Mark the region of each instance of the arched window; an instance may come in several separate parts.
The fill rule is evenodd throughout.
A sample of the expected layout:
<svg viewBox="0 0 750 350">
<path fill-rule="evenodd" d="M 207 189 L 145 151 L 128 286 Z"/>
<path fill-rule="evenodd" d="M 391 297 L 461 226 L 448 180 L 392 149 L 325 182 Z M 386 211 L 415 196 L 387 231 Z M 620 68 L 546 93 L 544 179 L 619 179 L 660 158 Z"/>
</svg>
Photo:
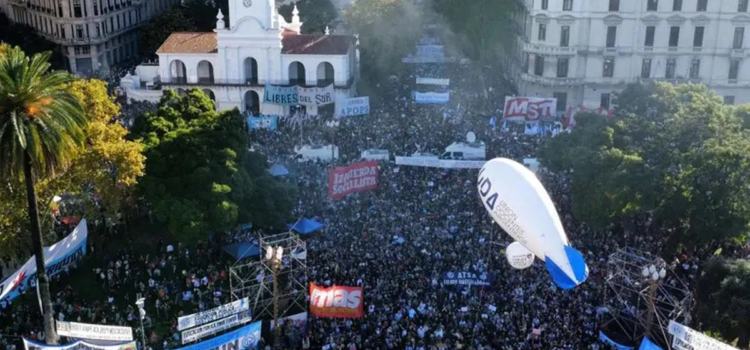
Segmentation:
<svg viewBox="0 0 750 350">
<path fill-rule="evenodd" d="M 257 62 L 253 57 L 249 57 L 244 60 L 244 76 L 246 84 L 254 85 L 258 85 L 258 69 Z"/>
<path fill-rule="evenodd" d="M 289 85 L 305 85 L 306 77 L 305 68 L 303 64 L 297 61 L 294 61 L 289 66 Z"/>
<path fill-rule="evenodd" d="M 198 79 L 198 83 L 203 84 L 214 84 L 214 72 L 212 64 L 208 61 L 203 60 L 199 62 L 197 67 Z"/>
<path fill-rule="evenodd" d="M 187 81 L 187 77 L 185 64 L 179 60 L 175 60 L 170 63 L 170 78 L 172 83 L 181 84 L 185 84 Z"/>
<path fill-rule="evenodd" d="M 260 115 L 260 109 L 259 96 L 257 92 L 252 90 L 247 90 L 244 95 L 244 108 L 245 112 L 254 115 Z"/>
<path fill-rule="evenodd" d="M 318 86 L 326 86 L 330 85 L 334 83 L 334 69 L 331 63 L 327 62 L 323 62 L 318 65 L 317 70 L 317 77 L 318 81 L 317 82 Z"/>
</svg>

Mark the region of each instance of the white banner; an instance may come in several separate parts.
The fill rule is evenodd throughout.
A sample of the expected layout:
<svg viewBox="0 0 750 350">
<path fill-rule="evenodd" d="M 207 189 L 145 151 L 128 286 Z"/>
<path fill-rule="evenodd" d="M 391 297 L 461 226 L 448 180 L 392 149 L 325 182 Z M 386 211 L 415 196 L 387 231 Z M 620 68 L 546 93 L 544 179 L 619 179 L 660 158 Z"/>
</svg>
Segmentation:
<svg viewBox="0 0 750 350">
<path fill-rule="evenodd" d="M 74 338 L 97 340 L 120 341 L 128 341 L 133 340 L 132 327 L 127 327 L 89 324 L 72 322 L 57 321 L 57 332 L 59 335 Z"/>
<path fill-rule="evenodd" d="M 249 302 L 247 297 L 221 306 L 216 308 L 178 318 L 178 331 L 180 331 L 198 326 L 221 319 L 228 316 L 249 310 Z"/>
<path fill-rule="evenodd" d="M 312 87 L 308 88 L 302 87 L 298 87 L 298 97 L 300 105 L 311 106 L 320 106 L 330 104 L 335 102 L 335 95 L 333 85 L 330 85 L 325 87 Z"/>
<path fill-rule="evenodd" d="M 136 350 L 136 345 L 134 341 L 117 344 L 105 345 L 94 344 L 81 340 L 65 345 L 49 345 L 33 341 L 23 338 L 24 345 L 26 350 Z"/>
<path fill-rule="evenodd" d="M 449 86 L 450 80 L 450 79 L 431 78 L 427 78 L 417 77 L 416 79 L 416 83 L 422 85 L 434 85 L 445 86 Z"/>
<path fill-rule="evenodd" d="M 426 167 L 454 169 L 477 169 L 482 168 L 486 162 L 485 160 L 479 161 L 449 160 L 434 158 L 410 157 L 396 157 L 396 164 L 399 165 Z"/>
<path fill-rule="evenodd" d="M 673 342 L 672 346 L 677 350 L 737 350 L 739 349 L 723 343 L 704 334 L 674 321 L 670 320 L 668 327 L 668 333 L 673 335 Z"/>
<path fill-rule="evenodd" d="M 337 104 L 340 106 L 337 106 L 338 116 L 342 117 L 362 115 L 369 114 L 370 110 L 369 97 L 365 97 L 349 98 Z"/>
<path fill-rule="evenodd" d="M 186 344 L 217 333 L 236 326 L 250 322 L 252 318 L 251 311 L 249 310 L 219 320 L 214 322 L 210 323 L 191 329 L 186 330 L 182 332 L 182 344 Z"/>
<path fill-rule="evenodd" d="M 438 93 L 440 92 L 414 92 L 414 99 L 416 103 L 429 104 L 445 104 L 449 102 L 450 96 L 449 92 Z"/>
</svg>

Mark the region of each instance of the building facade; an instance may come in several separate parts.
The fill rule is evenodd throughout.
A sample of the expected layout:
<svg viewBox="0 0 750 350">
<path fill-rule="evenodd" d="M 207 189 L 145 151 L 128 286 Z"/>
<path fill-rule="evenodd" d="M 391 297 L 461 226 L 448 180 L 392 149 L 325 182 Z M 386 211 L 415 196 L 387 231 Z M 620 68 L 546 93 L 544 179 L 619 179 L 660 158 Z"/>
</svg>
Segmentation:
<svg viewBox="0 0 750 350">
<path fill-rule="evenodd" d="M 215 101 L 218 109 L 237 108 L 241 111 L 255 114 L 286 115 L 301 111 L 312 115 L 334 111 L 335 103 L 322 106 L 295 106 L 264 103 L 263 98 L 266 86 L 333 87 L 335 101 L 355 96 L 355 80 L 358 70 L 356 38 L 347 35 L 317 34 L 300 34 L 302 24 L 299 20 L 299 13 L 295 6 L 291 24 L 278 14 L 273 0 L 229 0 L 229 22 L 231 26 L 227 27 L 221 11 L 217 17 L 217 27 L 213 32 L 199 33 L 173 33 L 156 52 L 159 57 L 158 66 L 140 65 L 136 71 L 136 76 L 126 76 L 122 81 L 121 86 L 129 99 L 158 101 L 164 88 L 173 89 L 180 93 L 192 88 L 201 89 Z"/>
<path fill-rule="evenodd" d="M 84 73 L 107 68 L 117 63 L 137 55 L 137 27 L 154 15 L 179 2 L 179 0 L 0 0 L 5 3 L 3 9 L 11 21 L 25 24 L 35 29 L 40 35 L 53 42 L 60 45 L 62 53 L 66 58 L 66 64 L 70 71 L 76 73 Z"/>
<path fill-rule="evenodd" d="M 745 31 L 750 25 L 747 0 L 528 0 L 530 20 L 525 29 L 527 38 L 523 40 L 522 71 L 520 75 L 520 91 L 527 96 L 554 97 L 558 99 L 558 112 L 565 111 L 567 106 L 584 106 L 588 108 L 611 107 L 613 93 L 622 90 L 627 83 L 661 80 L 677 83 L 703 83 L 723 97 L 727 104 L 750 103 L 750 64 L 747 57 L 750 49 L 746 49 Z"/>
</svg>

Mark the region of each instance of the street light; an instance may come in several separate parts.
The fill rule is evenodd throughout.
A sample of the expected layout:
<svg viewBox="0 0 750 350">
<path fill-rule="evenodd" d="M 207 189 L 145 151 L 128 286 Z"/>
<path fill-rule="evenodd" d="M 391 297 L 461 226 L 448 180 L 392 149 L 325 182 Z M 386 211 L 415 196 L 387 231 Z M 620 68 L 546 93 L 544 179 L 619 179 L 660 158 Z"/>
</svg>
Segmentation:
<svg viewBox="0 0 750 350">
<path fill-rule="evenodd" d="M 644 278 L 646 278 L 650 286 L 648 297 L 646 328 L 646 336 L 652 339 L 651 332 L 653 325 L 653 320 L 656 306 L 655 305 L 658 288 L 659 286 L 666 276 L 666 270 L 663 266 L 660 270 L 654 264 L 643 268 L 641 273 Z"/>
<path fill-rule="evenodd" d="M 280 344 L 280 335 L 279 312 L 278 272 L 281 264 L 284 252 L 282 247 L 267 246 L 265 258 L 271 265 L 273 276 L 273 293 L 274 315 L 274 345 L 277 346 Z"/>
<path fill-rule="evenodd" d="M 146 315 L 146 312 L 144 308 L 145 300 L 145 298 L 139 298 L 135 303 L 139 310 L 139 314 L 140 324 L 141 333 L 142 349 L 144 350 L 147 348 L 145 338 L 145 333 L 143 323 L 143 321 Z"/>
</svg>

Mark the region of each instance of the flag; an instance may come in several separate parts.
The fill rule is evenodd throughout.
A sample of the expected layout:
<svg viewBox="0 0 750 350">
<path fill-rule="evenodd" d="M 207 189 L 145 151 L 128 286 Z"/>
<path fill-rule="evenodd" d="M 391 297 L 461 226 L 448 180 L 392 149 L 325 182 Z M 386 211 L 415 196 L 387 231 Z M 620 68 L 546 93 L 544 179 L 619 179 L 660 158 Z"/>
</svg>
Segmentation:
<svg viewBox="0 0 750 350">
<path fill-rule="evenodd" d="M 496 126 L 496 122 L 495 117 L 491 117 L 490 122 L 489 120 L 489 124 L 494 130 Z"/>
<path fill-rule="evenodd" d="M 509 130 L 507 124 L 507 120 L 504 120 L 502 126 L 502 131 L 504 132 L 508 132 Z"/>
</svg>

